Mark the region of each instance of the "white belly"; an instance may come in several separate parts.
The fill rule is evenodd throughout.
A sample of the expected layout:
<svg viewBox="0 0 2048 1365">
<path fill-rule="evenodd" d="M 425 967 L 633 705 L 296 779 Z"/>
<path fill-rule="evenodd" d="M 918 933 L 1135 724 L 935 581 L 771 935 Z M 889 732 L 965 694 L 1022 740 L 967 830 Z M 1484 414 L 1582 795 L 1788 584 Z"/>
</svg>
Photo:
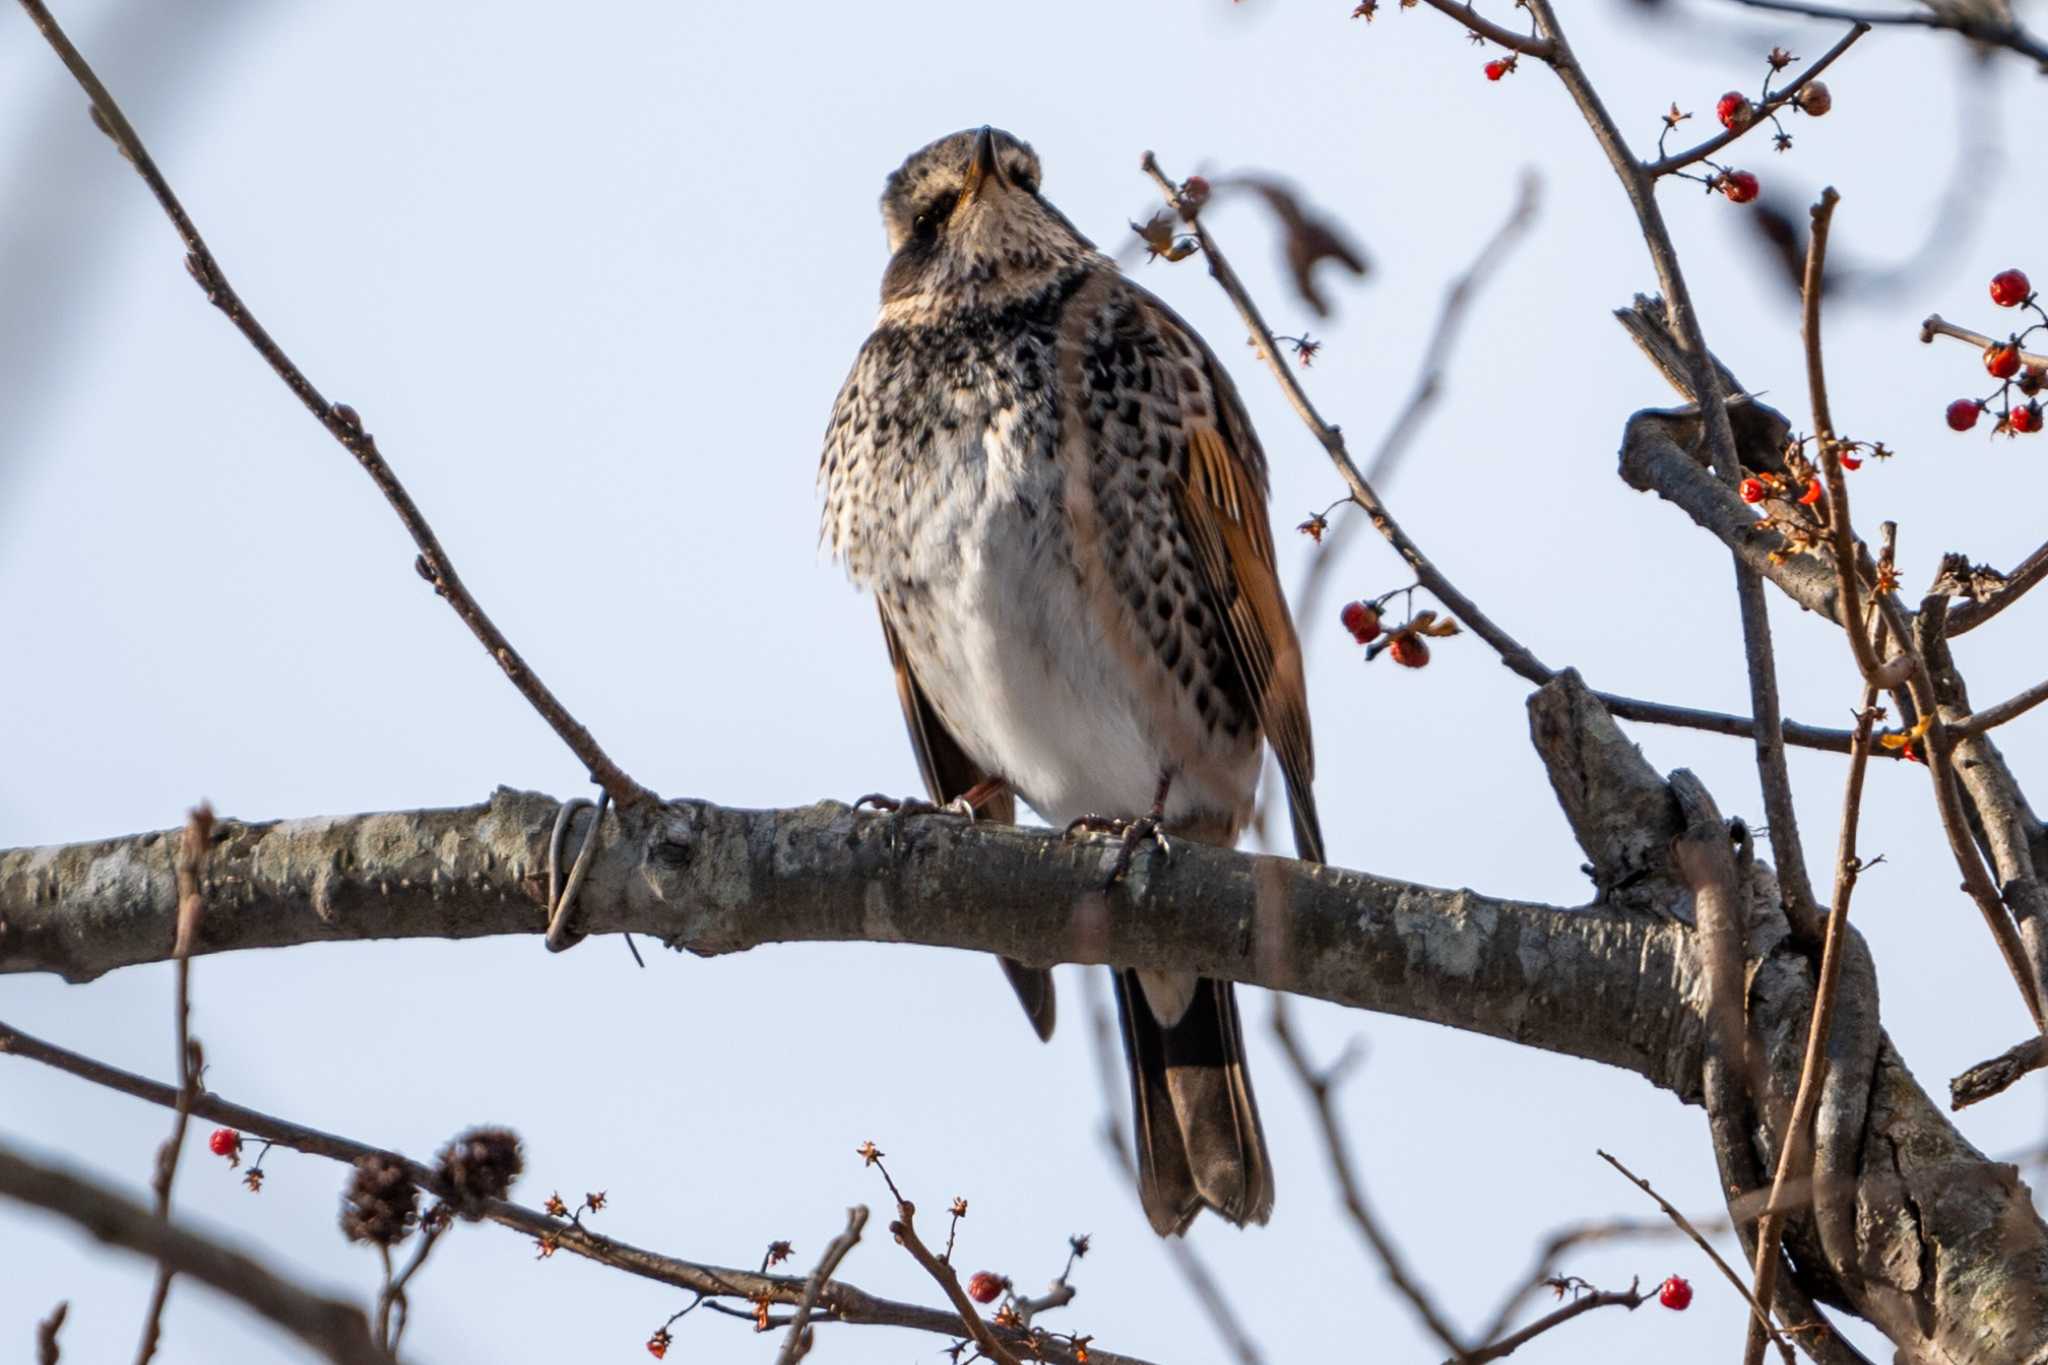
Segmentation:
<svg viewBox="0 0 2048 1365">
<path fill-rule="evenodd" d="M 1151 809 L 1162 773 L 1175 775 L 1167 806 L 1169 820 L 1196 810 L 1247 817 L 1258 774 L 1260 747 L 1253 741 L 1228 762 L 1184 772 L 1168 749 L 1157 681 L 1134 676 L 1128 640 L 1121 650 L 1109 643 L 1068 561 L 1068 538 L 1045 520 L 1060 516 L 1060 495 L 1049 460 L 1037 468 L 1005 458 L 997 428 L 994 459 L 983 461 L 981 448 L 968 449 L 920 510 L 910 556 L 925 619 L 904 634 L 915 674 L 956 739 L 980 767 L 1003 776 L 1032 809 L 1054 826 L 1087 814 L 1134 817 Z"/>
</svg>

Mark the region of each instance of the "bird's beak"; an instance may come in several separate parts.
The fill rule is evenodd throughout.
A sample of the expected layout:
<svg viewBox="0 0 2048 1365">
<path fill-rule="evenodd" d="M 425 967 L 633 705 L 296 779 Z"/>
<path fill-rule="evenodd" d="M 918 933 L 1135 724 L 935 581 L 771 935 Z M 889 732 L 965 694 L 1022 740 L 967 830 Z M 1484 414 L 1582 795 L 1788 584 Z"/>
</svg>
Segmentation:
<svg viewBox="0 0 2048 1365">
<path fill-rule="evenodd" d="M 960 203 L 964 207 L 986 192 L 991 185 L 1007 188 L 1008 182 L 1001 169 L 991 127 L 984 125 L 978 133 L 972 158 L 964 179 Z"/>
</svg>

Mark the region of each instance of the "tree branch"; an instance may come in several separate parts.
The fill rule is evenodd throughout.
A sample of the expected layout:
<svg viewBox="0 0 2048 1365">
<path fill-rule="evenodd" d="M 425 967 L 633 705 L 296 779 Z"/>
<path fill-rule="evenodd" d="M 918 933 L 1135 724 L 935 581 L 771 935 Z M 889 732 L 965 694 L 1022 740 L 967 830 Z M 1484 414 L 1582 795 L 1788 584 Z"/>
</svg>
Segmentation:
<svg viewBox="0 0 2048 1365">
<path fill-rule="evenodd" d="M 504 1200 L 484 1200 L 482 1218 L 614 1269 L 707 1296 L 719 1296 L 800 1305 L 808 1288 L 808 1277 L 777 1276 L 686 1260 L 645 1249 L 592 1232 L 584 1225 Z M 400 1163 L 415 1186 L 446 1199 L 453 1194 L 432 1168 L 393 1151 L 292 1122 L 202 1091 L 193 1104 L 192 1113 L 283 1147 L 349 1164 L 369 1155 Z M 0 1053 L 32 1060 L 112 1090 L 165 1107 L 177 1104 L 176 1088 L 118 1069 L 0 1024 Z M 879 1298 L 841 1280 L 827 1280 L 814 1301 L 833 1320 L 853 1324 L 892 1326 L 956 1337 L 960 1324 L 954 1313 Z M 1089 1347 L 1090 1365 L 1147 1365 L 1144 1361 Z M 1037 1342 L 1060 1365 L 1080 1365 L 1070 1352 L 1062 1352 L 1056 1338 Z"/>
<path fill-rule="evenodd" d="M 1993 6 L 1978 10 L 1958 5 L 1930 6 L 1908 11 L 1865 11 L 1812 3 L 1802 0 L 1735 0 L 1750 8 L 1877 26 L 1915 26 L 1952 31 L 1981 43 L 2010 50 L 2031 59 L 2048 72 L 2048 45 L 2010 18 L 2001 21 L 1991 18 Z"/>
<path fill-rule="evenodd" d="M 71 1219 L 102 1242 L 146 1255 L 241 1302 L 300 1339 L 323 1358 L 345 1365 L 392 1365 L 392 1358 L 373 1346 L 364 1314 L 352 1305 L 316 1296 L 281 1279 L 248 1257 L 183 1228 L 88 1180 L 26 1159 L 0 1147 L 0 1195 Z M 166 1101 L 175 1105 L 175 1091 Z"/>
<path fill-rule="evenodd" d="M 1660 177 L 1702 161 L 1765 123 L 1771 115 L 1791 102 L 1808 84 L 1819 76 L 1870 29 L 1869 22 L 1857 19 L 1847 34 L 1791 83 L 1757 106 L 1750 121 L 1729 129 L 1689 149 L 1643 164 L 1642 170 L 1651 177 Z"/>
</svg>

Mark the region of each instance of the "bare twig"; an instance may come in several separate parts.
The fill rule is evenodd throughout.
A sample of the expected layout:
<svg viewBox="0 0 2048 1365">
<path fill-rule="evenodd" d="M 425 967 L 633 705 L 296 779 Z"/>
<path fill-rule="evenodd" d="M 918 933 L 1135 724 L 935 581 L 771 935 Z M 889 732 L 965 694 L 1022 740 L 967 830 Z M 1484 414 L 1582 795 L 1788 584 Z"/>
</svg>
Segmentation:
<svg viewBox="0 0 2048 1365">
<path fill-rule="evenodd" d="M 419 549 L 415 568 L 450 605 L 525 698 L 585 765 L 592 779 L 624 809 L 638 808 L 657 799 L 619 768 L 527 664 L 464 585 L 437 536 L 351 407 L 330 403 L 270 335 L 231 286 L 220 265 L 120 107 L 41 0 L 19 0 L 23 8 L 90 99 L 95 123 L 110 137 L 146 183 L 187 248 L 186 267 L 212 303 L 225 314 L 300 401 L 373 479 Z"/>
<path fill-rule="evenodd" d="M 363 1313 L 352 1305 L 320 1298 L 282 1279 L 244 1255 L 169 1222 L 120 1195 L 72 1174 L 36 1163 L 0 1147 L 0 1195 L 72 1219 L 100 1241 L 150 1257 L 241 1302 L 294 1335 L 325 1359 L 347 1365 L 391 1365 L 391 1357 L 373 1345 Z"/>
<path fill-rule="evenodd" d="M 1364 479 L 1376 486 L 1386 483 L 1442 392 L 1443 381 L 1472 299 L 1488 275 L 1509 253 L 1537 217 L 1542 180 L 1533 170 L 1525 171 L 1508 217 L 1490 236 L 1469 265 L 1446 288 L 1441 309 L 1422 351 L 1422 368 L 1409 395 L 1385 433 L 1366 468 Z M 1293 599 L 1298 619 L 1311 622 L 1317 618 L 1321 596 L 1330 569 L 1340 557 L 1334 543 L 1312 557 Z"/>
<path fill-rule="evenodd" d="M 1468 3 L 1461 3 L 1457 0 L 1428 0 L 1431 6 L 1455 19 L 1477 35 L 1520 54 L 1545 61 L 1553 60 L 1558 45 L 1548 37 L 1531 37 L 1500 26 L 1481 15 Z"/>
<path fill-rule="evenodd" d="M 1850 624 L 1845 630 L 1861 677 L 1867 681 L 1876 679 L 1878 666 L 1862 611 L 1860 573 L 1844 472 L 1840 459 L 1825 376 L 1821 325 L 1824 269 L 1829 230 L 1839 195 L 1830 185 L 1811 210 L 1811 232 L 1802 285 L 1802 332 L 1816 447 L 1828 490 L 1827 513 L 1844 620 Z M 1866 697 L 1862 710 L 1867 711 L 1875 699 Z M 1859 723 L 1859 733 L 1867 733 L 1868 726 Z M 1862 760 L 1852 758 L 1852 770 Z"/>
<path fill-rule="evenodd" d="M 58 1336 L 68 1314 L 69 1305 L 67 1301 L 58 1303 L 48 1317 L 38 1322 L 37 1335 L 37 1365 L 59 1365 L 60 1355 Z"/>
<path fill-rule="evenodd" d="M 1959 1110 L 1999 1094 L 2027 1075 L 2048 1065 L 2048 1036 L 2036 1035 L 1992 1059 L 1969 1068 L 1951 1081 L 1951 1109 Z"/>
<path fill-rule="evenodd" d="M 1981 350 L 2004 344 L 2001 340 L 1949 322 L 1937 314 L 1931 314 L 1922 322 L 1920 336 L 1922 343 L 1931 343 L 1937 335 L 1951 337 L 1968 343 Z M 2019 352 L 2022 365 L 2037 366 L 2048 366 L 2048 355 L 2023 350 Z"/>
<path fill-rule="evenodd" d="M 979 1313 L 961 1285 L 953 1268 L 933 1255 L 916 1233 L 914 1225 L 915 1206 L 898 1195 L 897 1216 L 890 1226 L 891 1232 L 952 1302 L 962 1324 L 981 1352 L 999 1365 L 1020 1365 L 1018 1357 L 1008 1349 Z"/>
<path fill-rule="evenodd" d="M 1756 106 L 1753 119 L 1723 132 L 1691 148 L 1643 164 L 1642 171 L 1653 177 L 1660 177 L 1704 160 L 1749 132 L 1761 127 L 1773 114 L 1795 99 L 1799 92 L 1831 65 L 1871 27 L 1867 21 L 1857 19 L 1848 33 L 1790 84 Z"/>
<path fill-rule="evenodd" d="M 2048 577 L 2048 543 L 2044 543 L 2005 576 L 2004 584 L 1995 592 L 1986 597 L 1954 607 L 1948 614 L 1945 633 L 1952 638 L 1973 629 L 2014 603 L 2029 590 Z"/>
<path fill-rule="evenodd" d="M 1982 44 L 2005 48 L 2033 60 L 2048 71 L 2048 45 L 2011 19 L 1992 19 L 1993 7 L 1976 8 L 1958 5 L 1928 6 L 1911 10 L 1887 11 L 1867 11 L 1810 3 L 1805 0 L 1735 0 L 1747 7 L 1833 20 L 1883 26 L 1914 26 L 1953 31 Z"/>
<path fill-rule="evenodd" d="M 1581 1294 L 1568 1304 L 1508 1335 L 1470 1352 L 1464 1359 L 1474 1365 L 1508 1356 L 1529 1341 L 1590 1311 L 1609 1306 L 1618 1306 L 1633 1311 L 1650 1297 L 1638 1289 L 1639 1281 L 1633 1281 L 1627 1291 L 1595 1291 Z"/>
<path fill-rule="evenodd" d="M 390 1248 L 379 1244 L 384 1259 L 386 1281 L 380 1292 L 374 1328 L 375 1339 L 384 1349 L 395 1352 L 409 1317 L 408 1287 L 450 1224 L 444 1206 L 442 1219 L 426 1219 L 418 1242 L 404 1269 L 394 1276 L 390 1272 Z"/>
<path fill-rule="evenodd" d="M 1793 1359 L 1791 1346 L 1778 1332 L 1764 1308 L 1752 1294 L 1748 1285 L 1738 1273 L 1699 1232 L 1682 1212 L 1656 1192 L 1648 1181 L 1636 1175 L 1616 1158 L 1603 1149 L 1596 1153 L 1606 1162 L 1658 1204 L 1668 1218 L 1702 1250 L 1747 1303 L 1755 1320 L 1763 1325 L 1789 1365 Z"/>
<path fill-rule="evenodd" d="M 190 959 L 205 912 L 204 878 L 214 819 L 211 808 L 203 803 L 191 812 L 177 851 L 175 867 L 179 898 L 173 950 L 175 965 L 174 1033 L 180 1082 L 172 1134 L 157 1152 L 153 1188 L 156 1217 L 168 1221 L 173 1180 L 184 1142 L 199 1077 L 198 1045 L 190 1033 Z M 156 1351 L 173 1272 L 170 1262 L 160 1264 L 145 1313 L 137 1358 L 138 1365 L 146 1365 Z"/>
<path fill-rule="evenodd" d="M 1199 205 L 1184 200 L 1176 184 L 1163 171 L 1153 153 L 1146 152 L 1140 165 L 1169 203 L 1194 230 L 1211 274 L 1235 305 L 1269 370 L 1276 376 L 1291 406 L 1321 443 L 1350 492 L 1351 498 L 1417 574 L 1421 586 L 1444 604 L 1456 618 L 1496 650 L 1508 667 L 1538 684 L 1554 675 L 1449 582 L 1405 534 L 1350 456 L 1341 430 L 1324 421 L 1283 356 L 1270 327 L 1198 214 Z"/>
<path fill-rule="evenodd" d="M 804 1292 L 791 1316 L 789 1332 L 777 1357 L 777 1365 L 796 1365 L 809 1350 L 808 1321 L 818 1302 L 820 1294 L 846 1256 L 858 1244 L 869 1215 L 867 1205 L 849 1207 L 846 1227 L 828 1246 L 806 1281 Z"/>
<path fill-rule="evenodd" d="M 1773 1300 L 1789 1185 L 1812 1174 L 1811 1130 L 1821 1099 L 1830 1027 L 1837 1000 L 1852 892 L 1863 865 L 1857 853 L 1857 836 L 1869 741 L 1876 714 L 1877 685 L 1866 681 L 1857 715 L 1857 744 L 1849 763 L 1836 859 L 1836 878 L 1801 1074 L 1791 1113 L 1780 1139 L 1779 1159 L 1768 1202 L 1757 1226 L 1754 1301 L 1767 1304 Z M 1765 1323 L 1754 1320 L 1745 1350 L 1746 1365 L 1758 1365 L 1763 1352 Z"/>
<path fill-rule="evenodd" d="M 1380 1227 L 1365 1200 L 1350 1159 L 1342 1129 L 1333 1105 L 1333 1087 L 1344 1065 L 1343 1060 L 1328 1070 L 1316 1070 L 1293 1032 L 1285 994 L 1273 996 L 1272 1029 L 1296 1074 L 1314 1104 L 1326 1152 L 1344 1204 L 1353 1224 L 1381 1263 L 1389 1279 L 1433 1335 L 1460 1362 L 1476 1358 L 1434 1304 L 1428 1292 L 1409 1273 L 1398 1249 Z"/>
<path fill-rule="evenodd" d="M 673 1257 L 594 1233 L 588 1228 L 509 1201 L 484 1200 L 483 1218 L 617 1270 L 699 1294 L 793 1305 L 802 1302 L 808 1278 L 768 1275 Z M 349 1164 L 372 1154 L 400 1163 L 415 1186 L 445 1198 L 452 1194 L 433 1168 L 394 1152 L 273 1116 L 202 1091 L 194 1102 L 192 1113 L 280 1146 Z M 160 1106 L 175 1107 L 177 1088 L 138 1076 L 33 1037 L 0 1023 L 0 1053 L 19 1056 Z M 955 1313 L 877 1297 L 838 1279 L 823 1285 L 817 1300 L 819 1310 L 838 1322 L 899 1327 L 957 1338 L 960 1324 Z M 1054 1338 L 1040 1337 L 1033 1340 L 1046 1359 L 1065 1365 L 1079 1365 L 1077 1358 Z M 1089 1365 L 1146 1365 L 1141 1361 L 1089 1346 Z"/>
</svg>

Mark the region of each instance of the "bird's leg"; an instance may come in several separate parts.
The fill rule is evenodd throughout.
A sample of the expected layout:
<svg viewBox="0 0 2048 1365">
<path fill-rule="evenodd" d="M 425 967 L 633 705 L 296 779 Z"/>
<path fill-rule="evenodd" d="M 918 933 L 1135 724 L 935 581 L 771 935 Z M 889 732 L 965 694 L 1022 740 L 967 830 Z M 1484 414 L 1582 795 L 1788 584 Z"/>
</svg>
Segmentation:
<svg viewBox="0 0 2048 1365">
<path fill-rule="evenodd" d="M 1139 847 L 1148 842 L 1156 843 L 1162 854 L 1170 853 L 1170 844 L 1161 827 L 1172 780 L 1172 770 L 1163 770 L 1159 777 L 1153 804 L 1147 815 L 1132 820 L 1091 814 L 1079 817 L 1069 823 L 1064 833 L 1069 837 L 1081 832 L 1111 833 L 1120 836 L 1121 845 L 1105 885 L 1107 891 L 1127 875 Z"/>
</svg>

